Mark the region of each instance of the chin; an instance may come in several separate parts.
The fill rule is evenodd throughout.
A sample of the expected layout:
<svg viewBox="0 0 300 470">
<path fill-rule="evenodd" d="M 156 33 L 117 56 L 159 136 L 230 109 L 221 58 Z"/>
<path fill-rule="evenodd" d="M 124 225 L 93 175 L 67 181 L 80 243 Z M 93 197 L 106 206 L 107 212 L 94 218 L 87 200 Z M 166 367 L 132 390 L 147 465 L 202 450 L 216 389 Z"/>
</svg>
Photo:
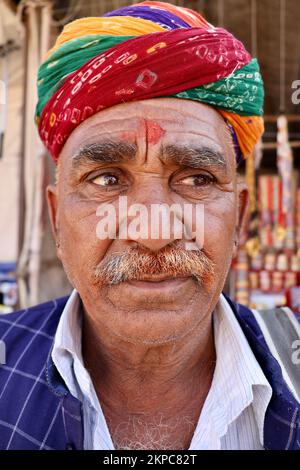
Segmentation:
<svg viewBox="0 0 300 470">
<path fill-rule="evenodd" d="M 105 327 L 115 336 L 125 341 L 135 344 L 152 344 L 162 345 L 178 341 L 183 338 L 198 326 L 207 315 L 206 310 L 199 305 L 199 299 L 196 295 L 194 298 L 190 299 L 179 306 L 172 306 L 153 304 L 140 306 L 133 308 L 124 307 L 122 301 L 120 301 L 118 307 L 110 310 L 106 315 L 102 315 L 102 322 L 105 322 Z"/>
<path fill-rule="evenodd" d="M 195 295 L 199 295 L 201 288 L 200 284 L 192 277 L 187 277 L 183 278 L 176 278 L 155 282 L 143 281 L 128 281 L 113 285 L 105 289 L 108 300 L 114 304 L 115 308 L 120 308 L 129 311 L 133 311 L 138 310 L 147 312 L 151 311 L 164 312 L 182 310 L 192 300 Z"/>
<path fill-rule="evenodd" d="M 116 285 L 94 286 L 85 293 L 82 298 L 92 322 L 98 323 L 109 335 L 134 344 L 154 344 L 161 345 L 179 341 L 205 321 L 211 311 L 211 301 L 215 294 L 216 288 L 215 284 L 200 284 L 193 276 L 172 282 L 160 282 L 138 281 L 122 282 Z"/>
</svg>

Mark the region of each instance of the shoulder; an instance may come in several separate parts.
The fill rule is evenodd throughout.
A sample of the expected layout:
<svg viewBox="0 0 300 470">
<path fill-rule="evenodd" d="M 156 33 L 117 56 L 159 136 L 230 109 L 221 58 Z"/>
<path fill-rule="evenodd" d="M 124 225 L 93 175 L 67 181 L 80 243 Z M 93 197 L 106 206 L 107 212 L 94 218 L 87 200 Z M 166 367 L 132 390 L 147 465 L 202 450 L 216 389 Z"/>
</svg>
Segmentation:
<svg viewBox="0 0 300 470">
<path fill-rule="evenodd" d="M 57 326 L 58 321 L 68 298 L 69 297 L 61 297 L 63 298 L 56 299 L 25 309 L 8 314 L 0 314 L 0 337 L 5 336 L 11 332 L 17 330 L 30 331 L 30 328 L 39 331 L 51 334 L 55 333 L 55 326 Z"/>
<path fill-rule="evenodd" d="M 60 317 L 66 303 L 67 297 L 48 302 L 10 314 L 0 316 L 0 343 L 3 347 L 0 368 L 0 449 L 58 449 L 65 448 L 65 439 L 62 415 L 60 411 L 62 404 L 62 395 L 53 393 L 48 380 L 46 364 Z"/>
<path fill-rule="evenodd" d="M 262 310 L 252 310 L 242 305 L 235 303 L 227 297 L 225 297 L 235 314 L 250 346 L 272 387 L 282 394 L 284 389 L 287 398 L 291 391 L 297 402 L 297 407 L 299 407 L 300 399 L 300 388 L 299 375 L 300 353 L 299 348 L 300 344 L 300 333 L 299 316 L 286 307 Z"/>
<path fill-rule="evenodd" d="M 261 322 L 270 324 L 270 326 L 273 321 L 273 325 L 276 323 L 282 327 L 288 324 L 292 323 L 298 332 L 300 320 L 300 314 L 295 313 L 287 307 L 276 308 L 272 309 L 258 310 L 254 310 L 249 308 L 230 299 L 227 295 L 223 294 L 229 304 L 234 312 L 236 317 L 241 325 L 242 326 L 247 329 L 251 329 L 254 334 L 261 336 Z"/>
<path fill-rule="evenodd" d="M 228 303 L 233 311 L 242 329 L 248 340 L 254 338 L 261 338 L 262 334 L 261 330 L 257 321 L 254 314 L 253 310 L 252 310 L 244 305 L 238 303 L 234 301 L 230 298 L 227 295 L 223 294 Z"/>
<path fill-rule="evenodd" d="M 0 315 L 0 337 L 2 353 L 1 362 L 8 366 L 16 363 L 16 361 L 24 363 L 30 356 L 30 363 L 39 362 L 45 359 L 45 355 L 47 355 L 52 344 L 53 340 L 61 314 L 67 301 L 68 297 L 64 297 L 40 304 L 36 306 L 9 314 L 4 314 Z"/>
<path fill-rule="evenodd" d="M 243 305 L 237 303 L 230 299 L 228 296 L 224 295 L 228 303 L 231 307 L 247 339 L 254 348 L 259 347 L 267 348 L 273 350 L 270 347 L 274 341 L 281 346 L 282 345 L 290 350 L 295 343 L 295 340 L 299 340 L 300 336 L 300 315 L 292 311 L 287 307 L 283 307 L 271 309 L 259 310 L 251 309 Z"/>
</svg>

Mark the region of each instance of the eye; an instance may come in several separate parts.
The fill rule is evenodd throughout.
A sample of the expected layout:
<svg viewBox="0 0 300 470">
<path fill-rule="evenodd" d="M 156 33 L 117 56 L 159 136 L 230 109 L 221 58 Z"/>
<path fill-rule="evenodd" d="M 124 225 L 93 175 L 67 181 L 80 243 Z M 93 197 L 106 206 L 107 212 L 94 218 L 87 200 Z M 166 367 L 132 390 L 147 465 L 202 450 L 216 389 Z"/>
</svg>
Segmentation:
<svg viewBox="0 0 300 470">
<path fill-rule="evenodd" d="M 115 186 L 119 184 L 119 180 L 118 176 L 115 175 L 110 173 L 105 173 L 95 177 L 90 180 L 91 181 L 95 184 L 99 186 Z"/>
<path fill-rule="evenodd" d="M 195 174 L 197 175 L 193 175 L 183 178 L 177 183 L 189 186 L 203 186 L 211 184 L 214 182 L 214 178 L 212 176 L 205 174 Z"/>
</svg>

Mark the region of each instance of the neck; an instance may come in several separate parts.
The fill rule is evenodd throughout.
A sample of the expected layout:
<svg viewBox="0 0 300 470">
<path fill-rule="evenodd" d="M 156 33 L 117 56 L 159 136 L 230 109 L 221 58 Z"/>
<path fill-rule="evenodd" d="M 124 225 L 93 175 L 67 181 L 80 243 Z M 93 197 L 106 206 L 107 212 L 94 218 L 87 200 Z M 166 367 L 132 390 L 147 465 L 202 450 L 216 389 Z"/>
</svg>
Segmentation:
<svg viewBox="0 0 300 470">
<path fill-rule="evenodd" d="M 215 352 L 211 317 L 204 321 L 192 332 L 185 337 L 171 343 L 163 344 L 134 344 L 116 337 L 95 325 L 86 312 L 83 323 L 83 341 L 82 345 L 84 362 L 90 374 L 107 420 L 112 434 L 114 429 L 124 422 L 129 426 L 131 421 L 133 429 L 137 427 L 132 421 L 136 419 L 154 423 L 163 421 L 175 429 L 174 416 L 187 422 L 188 433 L 182 446 L 186 446 L 192 435 L 211 384 L 215 365 Z M 126 435 L 130 434 L 127 428 Z M 171 447 L 175 445 L 173 440 Z"/>
</svg>

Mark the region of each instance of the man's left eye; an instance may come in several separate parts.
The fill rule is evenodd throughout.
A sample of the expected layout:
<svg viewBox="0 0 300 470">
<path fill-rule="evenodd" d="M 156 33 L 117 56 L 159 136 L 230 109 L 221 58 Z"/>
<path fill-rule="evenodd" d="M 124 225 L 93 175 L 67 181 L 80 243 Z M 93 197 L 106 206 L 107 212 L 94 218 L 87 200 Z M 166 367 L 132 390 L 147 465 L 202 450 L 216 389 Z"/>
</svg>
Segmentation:
<svg viewBox="0 0 300 470">
<path fill-rule="evenodd" d="M 208 175 L 200 174 L 196 175 L 192 175 L 184 178 L 179 181 L 180 184 L 182 184 L 190 186 L 202 186 L 210 184 L 213 182 L 213 177 Z"/>
<path fill-rule="evenodd" d="M 106 173 L 105 174 L 99 175 L 92 179 L 92 182 L 97 185 L 100 186 L 112 186 L 117 185 L 119 184 L 119 180 L 117 176 L 112 174 Z"/>
</svg>

